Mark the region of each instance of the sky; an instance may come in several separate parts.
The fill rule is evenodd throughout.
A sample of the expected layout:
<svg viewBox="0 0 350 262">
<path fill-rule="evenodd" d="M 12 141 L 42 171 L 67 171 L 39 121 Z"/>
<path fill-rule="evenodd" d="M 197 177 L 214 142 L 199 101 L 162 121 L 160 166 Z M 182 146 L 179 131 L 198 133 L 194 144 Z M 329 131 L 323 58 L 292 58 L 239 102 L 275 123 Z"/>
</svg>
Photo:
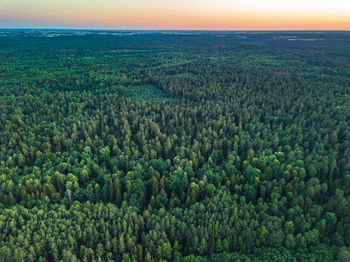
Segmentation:
<svg viewBox="0 0 350 262">
<path fill-rule="evenodd" d="M 0 28 L 62 28 L 85 29 L 179 29 L 218 30 L 350 30 L 350 0 L 0 0 Z"/>
</svg>

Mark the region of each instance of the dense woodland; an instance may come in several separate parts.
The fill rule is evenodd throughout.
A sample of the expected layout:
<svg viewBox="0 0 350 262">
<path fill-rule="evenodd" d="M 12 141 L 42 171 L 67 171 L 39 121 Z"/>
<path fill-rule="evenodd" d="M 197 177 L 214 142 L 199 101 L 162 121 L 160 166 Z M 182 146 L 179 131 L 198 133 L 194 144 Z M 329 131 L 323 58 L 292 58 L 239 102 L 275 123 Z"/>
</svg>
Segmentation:
<svg viewBox="0 0 350 262">
<path fill-rule="evenodd" d="M 0 33 L 0 261 L 345 261 L 350 260 L 350 32 L 175 32 L 23 31 L 7 30 Z"/>
</svg>

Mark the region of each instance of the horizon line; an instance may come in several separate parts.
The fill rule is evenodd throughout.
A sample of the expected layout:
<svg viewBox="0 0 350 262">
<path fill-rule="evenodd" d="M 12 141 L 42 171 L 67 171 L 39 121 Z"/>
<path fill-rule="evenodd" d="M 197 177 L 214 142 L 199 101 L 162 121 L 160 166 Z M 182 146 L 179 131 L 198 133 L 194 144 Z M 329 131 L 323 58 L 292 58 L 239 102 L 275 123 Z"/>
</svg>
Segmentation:
<svg viewBox="0 0 350 262">
<path fill-rule="evenodd" d="M 335 31 L 340 32 L 350 32 L 350 29 L 183 29 L 179 28 L 169 29 L 147 29 L 133 28 L 129 29 L 121 28 L 113 28 L 115 29 L 109 28 L 71 28 L 59 27 L 55 28 L 45 27 L 0 27 L 0 30 L 66 30 L 79 31 L 77 30 L 86 31 L 223 31 L 230 32 L 249 31 L 253 31 L 257 32 L 259 31 L 264 32 L 268 31 L 269 32 L 279 31 L 281 32 L 285 31 L 304 32 L 331 32 Z"/>
</svg>

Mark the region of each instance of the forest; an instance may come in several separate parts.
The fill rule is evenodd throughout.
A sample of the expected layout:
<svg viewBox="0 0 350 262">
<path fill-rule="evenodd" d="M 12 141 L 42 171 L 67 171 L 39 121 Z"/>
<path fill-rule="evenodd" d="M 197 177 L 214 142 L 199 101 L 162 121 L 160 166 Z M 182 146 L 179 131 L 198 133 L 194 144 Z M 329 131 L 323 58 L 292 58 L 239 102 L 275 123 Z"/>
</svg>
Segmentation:
<svg viewBox="0 0 350 262">
<path fill-rule="evenodd" d="M 109 31 L 69 30 L 0 30 L 0 261 L 204 261 L 350 261 L 350 32 L 221 31 Z"/>
</svg>

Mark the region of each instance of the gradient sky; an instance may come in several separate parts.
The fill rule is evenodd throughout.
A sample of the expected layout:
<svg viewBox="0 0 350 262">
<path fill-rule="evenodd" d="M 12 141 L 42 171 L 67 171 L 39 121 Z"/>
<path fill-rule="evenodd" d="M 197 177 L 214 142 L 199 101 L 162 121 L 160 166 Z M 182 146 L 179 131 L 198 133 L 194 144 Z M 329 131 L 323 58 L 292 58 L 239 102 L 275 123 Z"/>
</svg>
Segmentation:
<svg viewBox="0 0 350 262">
<path fill-rule="evenodd" d="M 265 29 L 288 30 L 350 30 L 350 0 L 0 0 L 0 28 L 50 28 L 115 29 L 198 29 L 251 30 Z"/>
</svg>

